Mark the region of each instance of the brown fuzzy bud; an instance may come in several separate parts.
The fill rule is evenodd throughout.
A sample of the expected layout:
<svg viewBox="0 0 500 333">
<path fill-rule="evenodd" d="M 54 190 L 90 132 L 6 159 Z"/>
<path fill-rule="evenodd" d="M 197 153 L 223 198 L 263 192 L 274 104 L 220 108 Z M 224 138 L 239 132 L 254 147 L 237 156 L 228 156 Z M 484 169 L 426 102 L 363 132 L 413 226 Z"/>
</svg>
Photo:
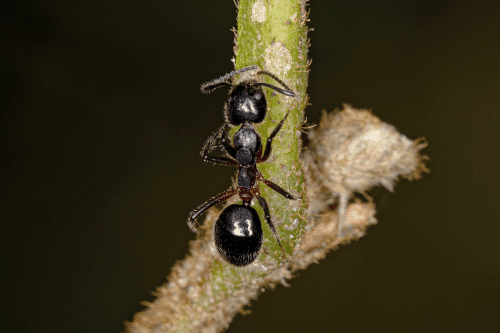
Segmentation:
<svg viewBox="0 0 500 333">
<path fill-rule="evenodd" d="M 315 184 L 308 188 L 308 196 L 311 201 L 309 213 L 316 214 L 325 210 L 326 206 L 332 203 L 336 197 L 340 197 L 339 216 L 345 214 L 348 198 L 353 191 L 362 193 L 374 186 L 381 185 L 392 191 L 395 183 L 400 176 L 410 179 L 419 178 L 422 172 L 428 171 L 422 162 L 423 158 L 418 152 L 427 145 L 419 140 L 413 141 L 397 131 L 395 127 L 382 121 L 367 110 L 358 110 L 344 103 L 344 110 L 323 115 L 322 119 L 317 129 L 309 133 L 311 142 L 308 150 L 304 152 L 303 160 L 306 166 L 306 180 Z"/>
</svg>

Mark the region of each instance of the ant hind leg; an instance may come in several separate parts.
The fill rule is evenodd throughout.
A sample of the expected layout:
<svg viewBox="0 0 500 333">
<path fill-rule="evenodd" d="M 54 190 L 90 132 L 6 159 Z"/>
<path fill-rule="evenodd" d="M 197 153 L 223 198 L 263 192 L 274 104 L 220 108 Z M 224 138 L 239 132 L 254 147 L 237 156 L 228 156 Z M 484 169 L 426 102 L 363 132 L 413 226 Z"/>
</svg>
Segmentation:
<svg viewBox="0 0 500 333">
<path fill-rule="evenodd" d="M 283 248 L 277 233 L 274 225 L 271 219 L 269 208 L 265 199 L 261 196 L 259 196 L 258 201 L 261 206 L 263 209 L 265 216 L 266 222 L 267 222 L 277 241 L 281 249 L 284 258 L 285 256 L 286 258 L 286 253 Z"/>
</svg>

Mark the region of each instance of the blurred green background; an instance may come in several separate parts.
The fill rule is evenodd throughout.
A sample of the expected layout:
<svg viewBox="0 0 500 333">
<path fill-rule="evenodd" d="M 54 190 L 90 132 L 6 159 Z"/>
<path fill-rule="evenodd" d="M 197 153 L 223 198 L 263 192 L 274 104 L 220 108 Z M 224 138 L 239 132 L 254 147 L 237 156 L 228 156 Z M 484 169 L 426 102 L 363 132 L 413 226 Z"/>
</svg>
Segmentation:
<svg viewBox="0 0 500 333">
<path fill-rule="evenodd" d="M 150 292 L 163 283 L 172 265 L 184 257 L 194 236 L 185 225 L 188 212 L 206 199 L 226 189 L 235 170 L 205 164 L 198 154 L 206 137 L 221 124 L 226 90 L 203 96 L 198 85 L 232 70 L 232 26 L 236 25 L 236 8 L 231 0 L 190 1 L 75 1 L 48 0 L 2 2 L 0 13 L 1 58 L 0 71 L 1 200 L 2 294 L 2 332 L 120 332 L 122 323 L 143 307 L 138 303 L 153 300 Z M 498 330 L 497 315 L 500 309 L 500 246 L 498 154 L 500 122 L 500 3 L 496 1 L 343 1 L 311 0 L 311 58 L 309 123 L 317 123 L 322 109 L 332 110 L 347 102 L 358 108 L 370 108 L 382 120 L 391 123 L 412 140 L 425 135 L 430 144 L 423 152 L 430 157 L 430 173 L 418 182 L 401 181 L 392 195 L 383 189 L 372 192 L 379 207 L 379 224 L 369 229 L 368 236 L 337 251 L 291 280 L 291 289 L 280 286 L 252 303 L 250 316 L 237 315 L 227 332 L 458 332 Z"/>
</svg>

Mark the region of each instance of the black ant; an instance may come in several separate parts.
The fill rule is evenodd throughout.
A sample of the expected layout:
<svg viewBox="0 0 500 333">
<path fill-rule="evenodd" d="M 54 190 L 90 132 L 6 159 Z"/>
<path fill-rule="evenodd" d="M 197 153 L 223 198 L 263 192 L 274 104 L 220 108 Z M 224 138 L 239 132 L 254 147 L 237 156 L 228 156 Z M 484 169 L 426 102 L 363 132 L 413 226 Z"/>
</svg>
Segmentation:
<svg viewBox="0 0 500 333">
<path fill-rule="evenodd" d="M 219 253 L 228 262 L 236 266 L 246 266 L 255 260 L 262 245 L 262 231 L 261 222 L 255 209 L 249 205 L 255 196 L 264 212 L 265 218 L 277 241 L 283 253 L 284 251 L 271 218 L 266 200 L 261 196 L 257 181 L 261 181 L 275 191 L 287 198 L 292 200 L 296 198 L 276 184 L 269 180 L 265 179 L 255 164 L 265 162 L 271 154 L 272 140 L 281 128 L 289 113 L 287 113 L 268 138 L 264 153 L 262 153 L 262 145 L 260 137 L 248 120 L 235 134 L 233 138 L 234 147 L 230 146 L 225 139 L 229 125 L 225 124 L 212 136 L 208 139 L 201 153 L 205 161 L 225 165 L 235 165 L 239 167 L 236 190 L 228 190 L 213 197 L 191 212 L 188 219 L 188 226 L 196 233 L 195 219 L 209 208 L 238 194 L 243 202 L 243 205 L 231 205 L 223 210 L 215 224 L 214 233 L 214 240 Z M 208 155 L 215 147 L 217 139 L 222 134 L 221 142 L 223 150 L 231 157 L 216 157 Z"/>
</svg>

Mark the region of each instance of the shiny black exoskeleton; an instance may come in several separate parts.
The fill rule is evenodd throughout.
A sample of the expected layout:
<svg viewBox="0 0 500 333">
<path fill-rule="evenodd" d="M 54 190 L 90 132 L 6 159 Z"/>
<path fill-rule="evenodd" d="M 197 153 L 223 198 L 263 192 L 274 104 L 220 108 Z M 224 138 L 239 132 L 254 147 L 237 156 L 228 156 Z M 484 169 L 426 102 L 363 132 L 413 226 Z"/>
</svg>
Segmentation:
<svg viewBox="0 0 500 333">
<path fill-rule="evenodd" d="M 231 78 L 238 74 L 259 68 L 259 67 L 255 65 L 243 68 L 232 72 L 212 81 L 206 83 L 201 86 L 201 92 L 207 94 L 223 86 L 230 86 L 229 95 L 224 107 L 224 114 L 226 123 L 236 126 L 246 122 L 255 123 L 259 123 L 264 120 L 267 112 L 267 103 L 265 95 L 261 87 L 264 86 L 272 89 L 286 96 L 295 97 L 295 93 L 282 81 L 273 74 L 266 71 L 258 71 L 256 75 L 264 74 L 270 77 L 277 81 L 284 89 L 263 82 L 259 82 L 253 78 L 244 80 L 236 84 L 231 83 Z"/>
<path fill-rule="evenodd" d="M 220 215 L 215 225 L 214 232 L 214 241 L 220 255 L 227 261 L 233 265 L 238 266 L 246 266 L 255 260 L 261 248 L 263 239 L 263 234 L 260 220 L 256 210 L 251 207 L 243 205 L 238 205 L 234 204 L 227 207 Z"/>
<path fill-rule="evenodd" d="M 249 204 L 255 196 L 263 209 L 266 220 L 284 254 L 283 249 L 271 218 L 266 200 L 261 196 L 257 181 L 261 181 L 275 191 L 289 199 L 296 199 L 289 193 L 273 182 L 264 178 L 256 165 L 265 161 L 270 157 L 272 146 L 272 140 L 281 128 L 289 113 L 287 113 L 268 138 L 264 152 L 262 154 L 262 145 L 260 137 L 251 124 L 247 122 L 236 132 L 233 138 L 234 147 L 229 145 L 226 140 L 228 125 L 222 126 L 219 131 L 208 139 L 201 153 L 205 161 L 225 165 L 235 165 L 239 167 L 237 179 L 237 190 L 228 190 L 210 199 L 191 212 L 188 219 L 188 226 L 196 233 L 195 219 L 211 207 L 238 194 L 243 204 L 236 207 L 245 207 L 236 209 L 232 204 L 221 213 L 214 230 L 214 238 L 219 254 L 230 263 L 237 266 L 244 266 L 250 264 L 256 257 L 261 247 L 262 241 L 260 237 L 245 237 L 247 245 L 235 245 L 233 250 L 229 249 L 236 236 L 235 232 L 223 232 L 226 227 L 219 227 L 229 225 L 232 230 L 241 231 L 245 227 L 237 227 L 242 219 L 241 216 L 253 216 L 247 219 L 252 226 L 260 224 L 260 220 Z M 222 147 L 230 157 L 217 157 L 208 155 L 217 145 L 217 138 L 221 138 Z M 257 228 L 253 234 L 257 235 Z"/>
</svg>

